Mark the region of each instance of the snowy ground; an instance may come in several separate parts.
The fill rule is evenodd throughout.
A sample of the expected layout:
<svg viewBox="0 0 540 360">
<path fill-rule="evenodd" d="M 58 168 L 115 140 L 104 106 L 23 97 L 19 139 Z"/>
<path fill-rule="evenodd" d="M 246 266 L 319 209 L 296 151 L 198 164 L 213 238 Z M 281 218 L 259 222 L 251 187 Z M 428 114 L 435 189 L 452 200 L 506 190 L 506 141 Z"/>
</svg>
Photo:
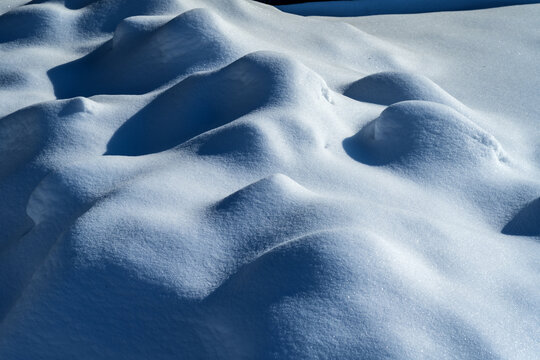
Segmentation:
<svg viewBox="0 0 540 360">
<path fill-rule="evenodd" d="M 28 1 L 9 0 L 0 4 L 0 148 L 0 359 L 537 359 L 540 350 L 540 3 L 466 11 L 360 17 L 301 17 L 249 0 L 98 0 Z M 397 2 L 387 0 L 381 13 L 418 12 L 426 1 L 412 1 L 408 11 L 392 7 Z M 346 14 L 348 4 L 336 2 L 331 12 L 319 7 L 316 15 Z M 478 8 L 504 3 L 478 0 Z M 316 5 L 303 4 L 306 13 Z"/>
</svg>

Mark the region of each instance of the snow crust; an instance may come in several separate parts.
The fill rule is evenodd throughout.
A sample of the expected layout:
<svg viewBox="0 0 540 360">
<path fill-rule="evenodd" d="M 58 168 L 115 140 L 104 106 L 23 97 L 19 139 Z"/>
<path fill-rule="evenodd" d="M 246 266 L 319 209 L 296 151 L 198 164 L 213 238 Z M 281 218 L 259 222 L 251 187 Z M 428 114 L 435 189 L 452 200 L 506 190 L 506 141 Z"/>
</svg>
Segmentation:
<svg viewBox="0 0 540 360">
<path fill-rule="evenodd" d="M 0 196 L 0 359 L 512 359 L 535 359 L 540 352 L 540 91 L 539 4 L 469 11 L 342 18 L 297 16 L 248 0 L 114 0 L 10 1 L 0 11 Z M 398 2 L 376 2 L 388 12 L 432 11 L 425 1 Z M 327 5 L 302 4 L 307 13 L 320 5 L 326 15 L 336 15 Z M 503 5 L 499 2 L 477 1 L 476 7 Z M 453 1 L 444 3 L 461 8 L 465 2 Z"/>
</svg>

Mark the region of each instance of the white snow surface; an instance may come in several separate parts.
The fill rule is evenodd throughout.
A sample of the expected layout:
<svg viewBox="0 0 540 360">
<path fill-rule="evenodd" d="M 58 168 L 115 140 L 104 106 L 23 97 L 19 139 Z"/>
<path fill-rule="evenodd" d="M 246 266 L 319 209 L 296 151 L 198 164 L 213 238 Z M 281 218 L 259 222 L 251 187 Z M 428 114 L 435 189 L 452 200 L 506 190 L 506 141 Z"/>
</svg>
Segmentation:
<svg viewBox="0 0 540 360">
<path fill-rule="evenodd" d="M 298 16 L 249 0 L 101 0 L 25 1 L 9 0 L 0 9 L 0 151 L 0 359 L 539 359 L 540 343 L 540 5 L 520 5 L 469 11 L 339 18 Z"/>
</svg>

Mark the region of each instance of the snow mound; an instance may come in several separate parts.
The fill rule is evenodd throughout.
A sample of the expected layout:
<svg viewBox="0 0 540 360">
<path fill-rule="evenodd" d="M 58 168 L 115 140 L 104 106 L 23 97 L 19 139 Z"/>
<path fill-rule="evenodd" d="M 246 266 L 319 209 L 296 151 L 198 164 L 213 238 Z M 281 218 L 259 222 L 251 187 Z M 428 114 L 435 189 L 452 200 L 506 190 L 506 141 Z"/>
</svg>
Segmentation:
<svg viewBox="0 0 540 360">
<path fill-rule="evenodd" d="M 55 7 L 37 5 L 19 8 L 7 13 L 0 17 L 0 27 L 10 30 L 4 31 L 0 35 L 0 42 L 4 43 L 17 42 L 21 42 L 34 45 L 42 43 L 46 39 L 60 39 L 65 28 L 60 25 L 57 19 L 67 20 L 69 27 L 69 21 L 60 7 Z M 25 26 L 21 24 L 33 23 L 36 27 Z"/>
<path fill-rule="evenodd" d="M 170 149 L 208 131 L 237 120 L 248 114 L 267 107 L 288 106 L 308 101 L 314 103 L 322 99 L 328 101 L 329 91 L 323 80 L 313 72 L 298 62 L 278 53 L 268 52 L 256 52 L 242 57 L 231 64 L 214 72 L 192 75 L 161 94 L 120 128 L 109 141 L 107 155 L 143 155 Z M 298 87 L 299 83 L 305 84 L 306 88 Z"/>
<path fill-rule="evenodd" d="M 283 153 L 284 149 L 275 149 L 276 145 L 272 129 L 268 129 L 262 124 L 246 119 L 246 121 L 240 120 L 236 120 L 231 125 L 219 127 L 214 131 L 210 131 L 193 140 L 186 146 L 191 146 L 196 149 L 197 154 L 204 156 L 231 157 L 235 158 L 239 162 L 249 162 L 262 164 L 276 155 Z M 274 160 L 279 161 L 278 157 Z"/>
<path fill-rule="evenodd" d="M 297 197 L 300 199 L 312 193 L 288 177 L 282 174 L 276 174 L 243 188 L 221 200 L 215 205 L 216 211 L 238 211 L 241 209 L 247 213 L 251 211 L 241 208 L 250 207 L 266 207 L 270 204 L 276 201 L 290 201 Z"/>
<path fill-rule="evenodd" d="M 169 20 L 159 16 L 127 18 L 118 25 L 112 40 L 85 57 L 51 70 L 49 74 L 55 85 L 55 93 L 60 98 L 79 96 L 89 96 L 97 94 L 140 94 L 150 91 L 178 77 L 186 76 L 202 69 L 215 68 L 222 66 L 233 60 L 242 47 L 235 39 L 238 31 L 231 24 L 224 21 L 217 15 L 207 9 L 198 8 L 187 11 Z"/>
<path fill-rule="evenodd" d="M 359 101 L 368 102 L 383 105 L 391 105 L 398 102 L 410 100 L 418 100 L 434 102 L 449 106 L 459 111 L 464 108 L 464 106 L 429 79 L 423 76 L 409 73 L 399 72 L 383 72 L 367 76 L 353 83 L 345 90 L 344 95 Z"/>
<path fill-rule="evenodd" d="M 364 294 L 374 290 L 370 288 L 368 274 L 357 268 L 351 271 L 348 267 L 352 259 L 351 253 L 363 253 L 361 244 L 366 240 L 361 236 L 354 237 L 338 232 L 323 232 L 296 238 L 266 251 L 240 269 L 208 297 L 208 305 L 216 309 L 215 325 L 221 330 L 219 334 L 222 344 L 250 344 L 250 347 L 229 346 L 227 356 L 238 357 L 250 357 L 256 353 L 255 349 L 262 349 L 273 357 L 285 358 L 338 356 L 348 358 L 354 353 L 369 353 L 395 356 L 398 348 L 384 345 L 384 339 L 390 335 L 387 329 L 373 326 L 369 315 L 362 311 L 362 295 L 353 293 L 355 285 L 361 285 Z M 334 336 L 326 336 L 328 329 L 336 329 L 349 326 L 354 323 L 366 333 L 363 337 L 346 332 L 336 332 Z M 238 321 L 245 313 L 250 314 L 247 321 Z M 269 308 L 271 312 L 265 317 L 258 316 Z M 275 328 L 275 332 L 267 334 L 268 325 Z M 322 291 L 328 294 L 322 298 L 316 294 Z M 304 334 L 306 324 L 311 336 Z M 287 300 L 280 300 L 284 294 Z"/>
<path fill-rule="evenodd" d="M 208 215 L 218 228 L 228 228 L 227 234 L 235 233 L 241 234 L 230 240 L 228 245 L 238 249 L 238 259 L 249 259 L 302 235 L 324 229 L 337 219 L 338 213 L 330 216 L 328 205 L 319 197 L 284 174 L 273 174 L 242 188 L 213 204 Z M 284 226 L 284 224 L 294 224 L 294 226 Z"/>
<path fill-rule="evenodd" d="M 395 164 L 401 166 L 415 168 L 419 166 L 455 166 L 471 168 L 484 163 L 504 162 L 506 158 L 500 144 L 495 139 L 464 116 L 448 106 L 426 101 L 404 101 L 392 105 L 385 109 L 378 118 L 366 125 L 354 136 L 343 141 L 345 148 L 352 157 L 366 164 L 375 165 Z"/>
</svg>

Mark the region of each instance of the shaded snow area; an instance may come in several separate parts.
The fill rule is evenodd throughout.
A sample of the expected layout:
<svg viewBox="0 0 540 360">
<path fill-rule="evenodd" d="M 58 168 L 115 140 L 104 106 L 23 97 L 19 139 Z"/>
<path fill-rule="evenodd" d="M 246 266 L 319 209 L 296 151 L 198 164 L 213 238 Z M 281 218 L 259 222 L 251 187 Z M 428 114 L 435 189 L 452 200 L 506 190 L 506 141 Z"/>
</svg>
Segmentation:
<svg viewBox="0 0 540 360">
<path fill-rule="evenodd" d="M 245 0 L 101 0 L 25 1 L 11 0 L 1 4 L 0 31 L 0 359 L 538 359 L 540 347 L 540 5 L 518 5 L 468 11 L 338 18 L 297 16 L 257 2 Z M 499 2 L 477 1 L 479 7 Z"/>
<path fill-rule="evenodd" d="M 330 0 L 326 1 L 318 0 L 309 1 L 311 4 L 304 4 L 309 0 L 256 0 L 267 3 L 279 5 L 282 10 L 292 13 L 304 15 L 347 16 L 355 16 L 381 14 L 401 14 L 446 11 L 470 10 L 512 5 L 525 4 L 531 4 L 540 2 L 536 0 Z"/>
</svg>

